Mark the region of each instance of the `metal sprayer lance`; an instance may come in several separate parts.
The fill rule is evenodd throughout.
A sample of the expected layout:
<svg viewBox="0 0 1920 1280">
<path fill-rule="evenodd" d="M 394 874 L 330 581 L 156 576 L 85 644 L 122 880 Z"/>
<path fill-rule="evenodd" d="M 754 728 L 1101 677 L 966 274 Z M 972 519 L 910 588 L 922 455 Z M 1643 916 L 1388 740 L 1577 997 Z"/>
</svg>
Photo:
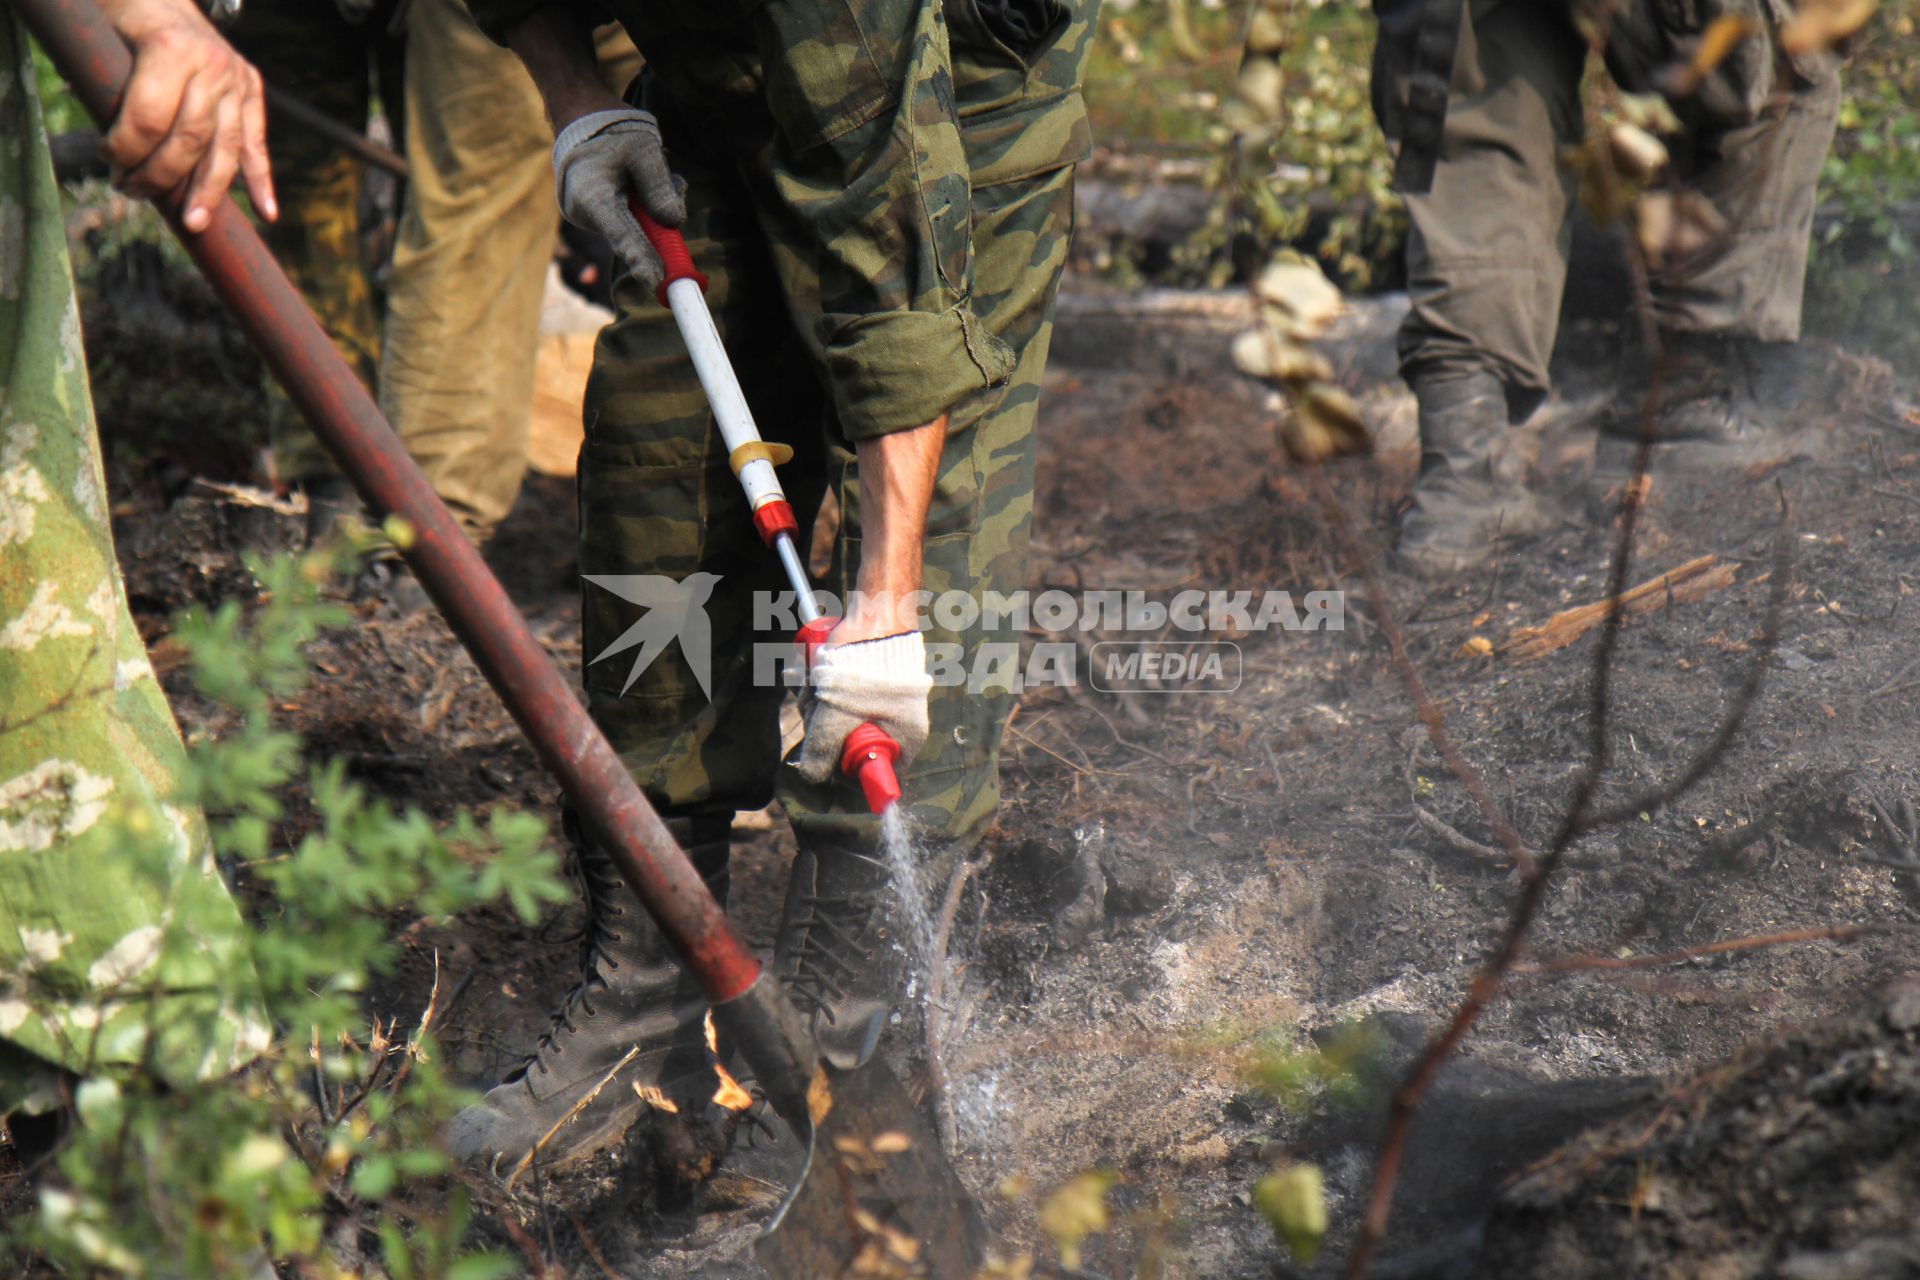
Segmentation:
<svg viewBox="0 0 1920 1280">
<path fill-rule="evenodd" d="M 792 458 L 790 447 L 762 439 L 705 299 L 707 277 L 696 269 L 681 232 L 657 222 L 634 200 L 631 210 L 662 260 L 666 273 L 657 295 L 676 321 L 728 452 L 730 464 L 745 493 L 756 530 L 775 553 L 794 592 L 801 627 L 796 638 L 808 666 L 838 620 L 823 613 L 797 548 L 798 524 L 776 473 L 776 465 Z M 885 813 L 902 795 L 896 772 L 900 743 L 871 721 L 849 734 L 841 760 L 841 771 L 859 783 L 873 813 Z"/>
</svg>

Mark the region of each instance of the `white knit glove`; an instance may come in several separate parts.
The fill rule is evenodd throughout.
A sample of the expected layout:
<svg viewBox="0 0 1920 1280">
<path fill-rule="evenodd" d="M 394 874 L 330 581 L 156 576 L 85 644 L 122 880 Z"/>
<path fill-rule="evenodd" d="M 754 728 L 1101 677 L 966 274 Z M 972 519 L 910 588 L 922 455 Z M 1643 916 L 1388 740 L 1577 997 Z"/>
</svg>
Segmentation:
<svg viewBox="0 0 1920 1280">
<path fill-rule="evenodd" d="M 656 289 L 665 274 L 662 264 L 629 207 L 629 195 L 636 195 L 645 209 L 662 224 L 677 228 L 686 218 L 685 200 L 668 167 L 658 122 L 650 112 L 631 108 L 593 112 L 570 123 L 557 137 L 552 154 L 557 196 L 564 217 L 577 226 L 597 233 L 610 242 L 617 256 L 649 294 Z"/>
<path fill-rule="evenodd" d="M 846 739 L 860 725 L 871 721 L 895 739 L 903 749 L 898 764 L 902 770 L 929 735 L 928 699 L 933 682 L 926 670 L 925 646 L 919 631 L 818 649 L 810 670 L 801 708 L 806 712 L 806 732 L 795 764 L 803 776 L 816 783 L 827 781 L 838 771 Z"/>
</svg>

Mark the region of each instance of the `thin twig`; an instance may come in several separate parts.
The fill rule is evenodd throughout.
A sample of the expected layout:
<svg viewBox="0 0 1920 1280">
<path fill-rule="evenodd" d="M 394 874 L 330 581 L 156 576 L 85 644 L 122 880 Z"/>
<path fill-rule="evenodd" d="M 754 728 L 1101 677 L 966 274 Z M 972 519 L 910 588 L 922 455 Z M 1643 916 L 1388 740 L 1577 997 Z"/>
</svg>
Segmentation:
<svg viewBox="0 0 1920 1280">
<path fill-rule="evenodd" d="M 329 1090 L 325 1080 L 323 1057 L 320 1047 L 318 1024 L 312 1027 L 310 1053 L 313 1064 L 313 1075 L 319 1113 L 325 1125 L 330 1127 L 335 1123 L 336 1117 L 331 1111 Z"/>
<path fill-rule="evenodd" d="M 409 1039 L 403 1061 L 387 1086 L 390 1092 L 397 1091 L 409 1074 L 414 1061 L 423 1054 L 421 1046 L 437 1015 L 437 1006 L 440 993 L 441 971 L 438 947 L 433 950 L 433 978 L 427 1003 L 414 1033 Z"/>
<path fill-rule="evenodd" d="M 1620 971 L 1656 968 L 1706 957 L 1816 941 L 1846 942 L 1872 935 L 1917 932 L 1914 926 L 1893 922 L 1876 922 L 1850 925 L 1807 928 L 1731 939 L 1649 955 L 1622 957 L 1605 952 L 1514 964 L 1509 972 L 1514 977 L 1551 978 L 1596 971 Z"/>
<path fill-rule="evenodd" d="M 1421 740 L 1416 736 L 1408 760 L 1405 777 L 1414 816 L 1420 826 L 1458 851 L 1497 863 L 1506 863 L 1511 860 L 1506 852 L 1470 838 L 1422 806 L 1417 797 L 1417 783 L 1416 768 Z"/>
<path fill-rule="evenodd" d="M 1311 483 L 1346 558 L 1360 564 L 1362 579 L 1377 615 L 1375 622 L 1389 643 L 1393 666 L 1437 752 L 1471 797 L 1516 870 L 1526 877 L 1535 874 L 1535 859 L 1526 844 L 1502 812 L 1476 770 L 1461 755 L 1448 733 L 1444 711 L 1431 695 L 1407 651 L 1405 637 L 1397 621 L 1372 558 L 1360 545 L 1321 465 L 1308 466 Z"/>
<path fill-rule="evenodd" d="M 1870 693 L 1868 698 L 1879 698 L 1906 686 L 1907 678 L 1920 668 L 1920 658 L 1916 658 L 1904 666 L 1895 676 L 1884 685 Z"/>
<path fill-rule="evenodd" d="M 569 1208 L 567 1214 L 588 1257 L 608 1280 L 621 1280 L 620 1274 L 614 1269 L 601 1252 L 593 1238 L 578 1215 Z"/>
<path fill-rule="evenodd" d="M 1080 774 L 1094 776 L 1111 776 L 1122 777 L 1126 776 L 1123 772 L 1104 769 L 1089 765 L 1082 765 L 1051 749 L 1016 727 L 1009 725 L 1009 731 L 1029 744 Z"/>
<path fill-rule="evenodd" d="M 599 1094 L 640 1051 L 640 1046 L 636 1044 L 581 1098 L 557 1121 L 545 1133 L 534 1146 L 519 1161 L 506 1181 L 505 1189 L 510 1192 L 521 1175 L 534 1161 L 558 1132 L 596 1099 Z"/>
</svg>

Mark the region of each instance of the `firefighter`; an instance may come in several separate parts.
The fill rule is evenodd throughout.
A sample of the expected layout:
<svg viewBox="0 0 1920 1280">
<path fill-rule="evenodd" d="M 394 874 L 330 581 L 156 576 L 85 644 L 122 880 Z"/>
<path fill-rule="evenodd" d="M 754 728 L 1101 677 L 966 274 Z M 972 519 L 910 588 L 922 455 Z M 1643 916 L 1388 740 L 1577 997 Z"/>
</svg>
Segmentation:
<svg viewBox="0 0 1920 1280">
<path fill-rule="evenodd" d="M 587 392 L 580 472 L 580 571 L 596 581 L 656 575 L 702 591 L 713 653 L 690 655 L 674 643 L 637 675 L 623 662 L 589 663 L 585 679 L 595 717 L 716 892 L 725 899 L 731 816 L 778 798 L 799 840 L 774 966 L 810 1018 L 827 1057 L 845 1066 L 869 1053 L 895 993 L 877 820 L 834 767 L 847 730 L 872 720 L 906 746 L 905 803 L 925 840 L 947 856 L 980 840 L 998 799 L 997 754 L 1012 687 L 931 687 L 925 645 L 957 645 L 963 668 L 983 644 L 1016 642 L 1010 626 L 920 630 L 915 591 L 1018 591 L 1030 527 L 1037 400 L 1071 223 L 1073 166 L 1090 148 L 1079 84 L 1093 17 L 1091 0 L 617 0 L 605 7 L 632 35 L 647 69 L 624 101 L 593 79 L 588 23 L 600 7 L 559 0 L 470 0 L 482 28 L 512 47 L 533 74 L 553 123 L 555 183 L 564 215 L 610 240 L 621 262 L 614 323 L 601 335 Z M 635 1083 L 698 1104 L 716 1087 L 700 1032 L 704 1005 L 604 853 L 575 835 L 591 920 L 584 971 L 531 1056 L 452 1126 L 451 1143 L 461 1157 L 510 1166 L 547 1139 L 542 1160 L 563 1165 L 617 1139 L 641 1109 Z M 794 452 L 781 474 L 805 529 L 831 491 L 841 516 L 827 585 L 853 604 L 821 652 L 805 739 L 791 765 L 780 759 L 780 686 L 755 677 L 753 645 L 789 638 L 755 617 L 754 594 L 779 590 L 779 569 L 757 535 L 673 320 L 654 295 L 663 269 L 628 209 L 629 197 L 685 234 L 763 434 Z M 627 598 L 587 585 L 583 619 L 587 654 L 602 653 L 639 619 Z"/>
<path fill-rule="evenodd" d="M 1556 514 L 1527 484 L 1527 460 L 1515 428 L 1544 400 L 1566 273 L 1575 178 L 1560 158 L 1582 135 L 1581 81 L 1590 47 L 1581 30 L 1601 30 L 1606 67 L 1622 90 L 1645 94 L 1670 85 L 1673 68 L 1688 65 L 1707 27 L 1719 16 L 1747 17 L 1754 31 L 1695 89 L 1671 103 L 1683 126 L 1669 180 L 1707 198 L 1727 227 L 1705 251 L 1665 264 L 1650 281 L 1666 364 L 1657 423 L 1663 466 L 1722 465 L 1787 451 L 1804 282 L 1818 174 L 1834 133 L 1840 88 L 1830 54 L 1787 56 L 1778 40 L 1783 5 L 1752 0 L 1712 0 L 1683 6 L 1640 0 L 1376 0 L 1379 26 L 1371 89 L 1376 113 L 1396 153 L 1396 178 L 1411 220 L 1406 252 L 1411 309 L 1398 337 L 1402 371 L 1418 402 L 1421 467 L 1399 533 L 1398 559 L 1415 574 L 1442 575 L 1485 563 L 1504 540 L 1525 539 L 1548 528 Z M 1620 472 L 1640 427 L 1631 387 L 1603 420 L 1597 467 L 1602 476 Z"/>
</svg>

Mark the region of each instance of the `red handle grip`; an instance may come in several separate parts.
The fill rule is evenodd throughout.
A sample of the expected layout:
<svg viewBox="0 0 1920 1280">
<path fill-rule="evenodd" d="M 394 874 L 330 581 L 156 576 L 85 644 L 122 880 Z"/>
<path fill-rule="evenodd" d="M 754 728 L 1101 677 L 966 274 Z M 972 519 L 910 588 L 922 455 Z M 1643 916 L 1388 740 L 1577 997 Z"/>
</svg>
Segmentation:
<svg viewBox="0 0 1920 1280">
<path fill-rule="evenodd" d="M 697 270 L 683 235 L 679 229 L 666 226 L 651 216 L 636 199 L 630 199 L 629 207 L 651 244 L 659 255 L 665 268 L 665 274 L 657 292 L 658 299 L 663 306 L 667 305 L 667 290 L 669 285 L 681 279 L 690 279 L 696 282 L 704 294 L 710 281 L 705 274 Z"/>
</svg>

